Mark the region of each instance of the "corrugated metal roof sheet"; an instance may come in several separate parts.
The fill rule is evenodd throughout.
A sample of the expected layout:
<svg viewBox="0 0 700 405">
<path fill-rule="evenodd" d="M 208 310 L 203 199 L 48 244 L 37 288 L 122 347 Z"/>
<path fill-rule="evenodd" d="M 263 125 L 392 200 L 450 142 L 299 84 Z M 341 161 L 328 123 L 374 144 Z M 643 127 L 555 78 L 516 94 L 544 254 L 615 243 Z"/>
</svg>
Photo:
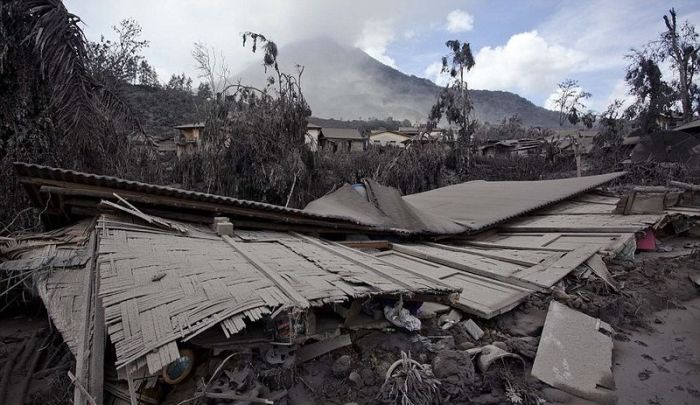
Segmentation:
<svg viewBox="0 0 700 405">
<path fill-rule="evenodd" d="M 600 186 L 625 174 L 623 171 L 603 175 L 564 179 L 531 181 L 503 181 L 499 182 L 473 181 L 440 188 L 431 191 L 405 196 L 404 199 L 419 209 L 439 214 L 478 231 L 497 224 L 509 219 L 547 206 Z"/>
</svg>

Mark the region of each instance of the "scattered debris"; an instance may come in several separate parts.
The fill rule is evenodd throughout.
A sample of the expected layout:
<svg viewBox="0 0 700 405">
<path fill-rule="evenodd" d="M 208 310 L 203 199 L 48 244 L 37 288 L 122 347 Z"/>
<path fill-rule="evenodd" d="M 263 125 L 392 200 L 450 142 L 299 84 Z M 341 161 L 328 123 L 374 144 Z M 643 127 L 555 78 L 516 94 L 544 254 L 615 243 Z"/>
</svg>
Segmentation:
<svg viewBox="0 0 700 405">
<path fill-rule="evenodd" d="M 222 236 L 222 235 L 233 236 L 234 227 L 228 217 L 214 217 L 214 221 L 212 225 L 213 230 L 215 231 L 217 235 Z"/>
<path fill-rule="evenodd" d="M 606 265 L 599 254 L 595 254 L 586 261 L 586 265 L 598 276 L 608 284 L 614 291 L 618 291 L 619 287 L 608 270 Z"/>
<path fill-rule="evenodd" d="M 520 371 L 522 373 L 524 370 L 524 361 L 519 355 L 508 352 L 500 347 L 492 344 L 481 347 L 477 359 L 477 366 L 482 373 L 486 373 L 493 370 L 492 365 L 511 370 L 515 369 Z"/>
<path fill-rule="evenodd" d="M 465 329 L 473 339 L 478 341 L 479 340 L 483 337 L 484 333 L 482 329 L 471 319 L 468 320 L 462 323 L 462 324 Z"/>
<path fill-rule="evenodd" d="M 385 305 L 384 310 L 384 314 L 386 318 L 391 324 L 409 331 L 417 331 L 421 329 L 421 320 L 411 314 L 409 310 L 403 307 L 403 300 L 399 299 L 393 306 L 389 305 Z"/>
<path fill-rule="evenodd" d="M 615 387 L 610 372 L 613 326 L 639 319 L 648 308 L 677 305 L 700 285 L 697 269 L 690 270 L 683 260 L 692 262 L 692 250 L 699 209 L 680 205 L 686 192 L 636 190 L 633 198 L 624 200 L 599 193 L 579 194 L 620 176 L 616 174 L 543 183 L 511 184 L 522 197 L 544 192 L 525 202 L 514 199 L 499 201 L 498 194 L 455 200 L 465 189 L 490 190 L 504 185 L 480 182 L 407 197 L 368 180 L 364 194 L 347 188 L 341 192 L 359 200 L 332 214 L 299 210 L 30 165 L 17 166 L 36 206 L 48 206 L 47 218 L 60 227 L 49 232 L 0 241 L 0 269 L 35 289 L 67 345 L 59 357 L 78 357 L 73 388 L 82 402 L 158 402 L 179 403 L 191 399 L 214 403 L 346 403 L 387 402 L 413 404 L 456 403 L 536 403 L 546 399 L 613 401 Z M 38 334 L 4 362 L 0 382 L 0 401 L 9 392 L 25 391 L 31 379 L 58 371 L 67 379 L 71 361 L 53 359 L 33 348 L 44 345 Z M 636 268 L 635 249 L 650 249 L 638 257 L 655 254 L 667 246 L 683 257 Z M 404 238 L 413 233 L 437 234 L 441 243 Z M 4 378 L 19 369 L 30 373 L 30 379 Z M 448 209 L 436 212 L 435 201 L 448 197 Z M 533 361 L 532 375 L 555 389 L 523 374 Z M 497 224 L 499 228 L 477 234 L 476 230 Z M 367 207 L 344 216 L 342 210 Z M 624 215 L 613 213 L 619 207 L 628 208 Z"/>
<path fill-rule="evenodd" d="M 532 370 L 532 376 L 554 387 L 583 398 L 602 403 L 616 403 L 615 387 L 611 369 L 612 365 L 613 331 L 609 324 L 569 308 L 562 304 L 552 300 L 549 309 Z"/>
<path fill-rule="evenodd" d="M 339 336 L 334 337 L 315 343 L 304 345 L 297 351 L 296 356 L 297 364 L 303 363 L 310 360 L 335 350 L 352 344 L 349 334 L 344 334 Z"/>
<path fill-rule="evenodd" d="M 460 321 L 461 321 L 462 317 L 461 313 L 455 310 L 450 310 L 448 314 L 441 315 L 438 321 L 441 328 L 445 330 L 449 329 L 455 325 Z"/>
<path fill-rule="evenodd" d="M 440 389 L 443 394 L 443 400 L 448 403 L 450 399 L 462 398 L 467 397 L 474 390 L 476 375 L 473 363 L 469 354 L 465 351 L 451 350 L 443 350 L 436 355 L 432 363 L 432 368 L 435 376 L 439 378 L 441 383 Z"/>
</svg>

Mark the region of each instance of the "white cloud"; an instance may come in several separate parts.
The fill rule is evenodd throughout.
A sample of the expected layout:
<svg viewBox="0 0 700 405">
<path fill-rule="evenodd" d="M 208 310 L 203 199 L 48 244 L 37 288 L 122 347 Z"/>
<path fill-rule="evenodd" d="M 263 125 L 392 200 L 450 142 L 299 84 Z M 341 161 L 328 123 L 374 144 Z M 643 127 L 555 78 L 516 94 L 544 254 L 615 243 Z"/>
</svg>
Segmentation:
<svg viewBox="0 0 700 405">
<path fill-rule="evenodd" d="M 618 0 L 612 3 L 608 0 L 591 0 L 562 4 L 552 16 L 537 29 L 543 37 L 558 43 L 563 43 L 590 56 L 584 68 L 588 71 L 597 71 L 603 69 L 622 69 L 627 63 L 624 56 L 630 52 L 630 48 L 640 48 L 648 42 L 657 39 L 660 32 L 665 29 L 662 17 L 668 13 L 669 5 L 663 2 L 646 2 L 641 6 L 639 0 Z M 679 12 L 679 21 L 689 20 L 693 24 L 700 24 L 700 13 L 696 10 L 690 12 L 693 7 L 680 0 L 675 2 L 675 6 Z"/>
<path fill-rule="evenodd" d="M 369 20 L 364 23 L 362 31 L 353 45 L 361 49 L 374 58 L 386 65 L 396 68 L 396 63 L 394 59 L 387 55 L 387 46 L 396 38 L 392 26 L 391 20 Z"/>
<path fill-rule="evenodd" d="M 424 71 L 424 75 L 433 81 L 440 86 L 443 86 L 447 84 L 449 80 L 449 74 L 445 72 L 444 74 L 442 71 L 442 62 L 434 62 L 427 66 Z"/>
<path fill-rule="evenodd" d="M 464 11 L 458 9 L 450 12 L 447 16 L 447 25 L 446 29 L 450 32 L 454 33 L 467 32 L 472 30 L 473 28 L 474 19 L 472 15 Z"/>
<path fill-rule="evenodd" d="M 475 56 L 475 66 L 467 75 L 467 79 L 471 88 L 480 89 L 521 91 L 529 93 L 547 93 L 561 80 L 582 66 L 586 59 L 586 55 L 581 52 L 556 44 L 550 43 L 540 36 L 536 30 L 513 35 L 504 46 L 481 48 Z"/>
<path fill-rule="evenodd" d="M 363 44 L 363 48 L 384 63 L 396 65 L 386 52 L 387 46 L 395 41 L 400 41 L 404 35 L 411 36 L 410 31 L 421 33 L 424 26 L 417 25 L 416 21 L 444 21 L 444 17 L 454 6 L 447 4 L 414 3 L 409 5 L 403 0 L 354 0 L 351 6 L 341 2 L 322 0 L 270 0 L 263 3 L 214 0 L 179 0 L 175 2 L 171 0 L 122 0 L 118 1 L 98 0 L 64 0 L 68 10 L 78 15 L 85 23 L 84 31 L 90 40 L 99 39 L 100 34 L 112 35 L 111 26 L 118 24 L 121 19 L 133 17 L 143 26 L 143 39 L 150 40 L 150 47 L 143 53 L 151 64 L 169 72 L 184 72 L 196 79 L 197 73 L 190 52 L 194 43 L 200 41 L 224 53 L 232 72 L 236 73 L 259 60 L 261 55 L 253 55 L 249 48 L 241 48 L 241 33 L 248 31 L 261 33 L 275 41 L 282 48 L 297 41 L 318 37 L 328 37 L 344 45 Z M 391 23 L 388 28 L 380 26 L 387 21 Z M 377 22 L 374 26 L 368 27 L 368 21 Z M 375 42 L 370 37 L 375 34 L 379 37 Z"/>
<path fill-rule="evenodd" d="M 616 100 L 621 100 L 623 104 L 622 105 L 623 108 L 627 108 L 634 103 L 634 97 L 628 93 L 629 89 L 624 79 L 619 79 L 615 84 L 611 92 L 605 101 L 604 105 L 600 106 L 599 110 L 602 111 L 609 105 Z"/>
</svg>

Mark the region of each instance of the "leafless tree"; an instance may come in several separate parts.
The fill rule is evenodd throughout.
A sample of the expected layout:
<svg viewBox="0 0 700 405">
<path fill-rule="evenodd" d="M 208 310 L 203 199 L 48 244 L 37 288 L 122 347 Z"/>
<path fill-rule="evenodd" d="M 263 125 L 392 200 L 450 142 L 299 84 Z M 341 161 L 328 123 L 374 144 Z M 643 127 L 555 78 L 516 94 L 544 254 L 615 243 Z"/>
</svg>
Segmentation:
<svg viewBox="0 0 700 405">
<path fill-rule="evenodd" d="M 698 40 L 698 34 L 695 30 L 695 27 L 686 20 L 681 27 L 678 25 L 676 12 L 674 8 L 670 8 L 669 15 L 664 15 L 663 19 L 667 30 L 661 34 L 660 41 L 660 52 L 663 59 L 670 59 L 676 74 L 678 74 L 678 79 L 675 85 L 681 103 L 683 115 L 683 121 L 687 122 L 691 120 L 693 113 L 693 108 L 692 104 L 693 96 L 694 84 L 693 79 L 699 65 L 698 54 L 700 47 Z"/>
</svg>

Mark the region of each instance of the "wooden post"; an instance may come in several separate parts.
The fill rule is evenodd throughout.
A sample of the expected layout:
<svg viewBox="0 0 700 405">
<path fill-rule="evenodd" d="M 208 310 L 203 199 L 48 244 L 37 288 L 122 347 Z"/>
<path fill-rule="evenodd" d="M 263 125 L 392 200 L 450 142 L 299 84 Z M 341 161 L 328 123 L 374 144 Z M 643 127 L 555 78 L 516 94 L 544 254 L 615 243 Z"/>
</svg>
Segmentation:
<svg viewBox="0 0 700 405">
<path fill-rule="evenodd" d="M 81 316 L 80 332 L 78 336 L 76 362 L 76 370 L 75 377 L 77 382 L 75 385 L 73 404 L 77 405 L 84 405 L 87 399 L 80 388 L 85 388 L 89 375 L 90 339 L 92 316 L 94 309 L 93 290 L 96 264 L 97 238 L 97 234 L 94 229 L 90 236 L 88 247 L 91 253 L 91 257 L 85 270 L 83 291 L 85 299 Z"/>
</svg>

